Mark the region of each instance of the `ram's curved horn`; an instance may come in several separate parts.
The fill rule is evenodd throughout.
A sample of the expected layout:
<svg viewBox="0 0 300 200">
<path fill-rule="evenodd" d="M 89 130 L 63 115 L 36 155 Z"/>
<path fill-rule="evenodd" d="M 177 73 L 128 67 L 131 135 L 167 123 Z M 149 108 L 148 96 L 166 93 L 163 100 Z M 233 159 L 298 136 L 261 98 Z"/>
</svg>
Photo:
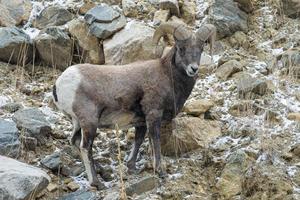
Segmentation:
<svg viewBox="0 0 300 200">
<path fill-rule="evenodd" d="M 156 30 L 153 37 L 153 41 L 156 46 L 158 44 L 161 37 L 166 35 L 167 34 L 172 34 L 174 38 L 175 38 L 178 40 L 185 40 L 192 36 L 192 32 L 183 24 L 172 22 L 165 22 L 167 23 L 162 23 Z"/>
<path fill-rule="evenodd" d="M 209 40 L 210 46 L 210 50 L 211 58 L 213 55 L 213 47 L 215 42 L 216 36 L 216 27 L 214 25 L 210 24 L 206 24 L 199 28 L 197 32 L 196 31 L 197 39 L 198 40 L 204 43 L 205 42 L 208 40 Z"/>
</svg>

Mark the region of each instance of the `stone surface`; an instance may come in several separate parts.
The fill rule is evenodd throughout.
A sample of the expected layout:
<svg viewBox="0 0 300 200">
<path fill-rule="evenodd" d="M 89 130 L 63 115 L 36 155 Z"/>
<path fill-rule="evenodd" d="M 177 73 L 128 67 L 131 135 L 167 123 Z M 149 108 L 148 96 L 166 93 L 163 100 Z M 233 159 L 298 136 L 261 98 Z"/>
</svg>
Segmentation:
<svg viewBox="0 0 300 200">
<path fill-rule="evenodd" d="M 18 64 L 27 63 L 32 60 L 33 54 L 32 42 L 29 36 L 24 32 L 20 29 L 16 27 L 8 28 L 10 27 L 0 27 L 0 61 L 7 62 L 5 63 Z"/>
<path fill-rule="evenodd" d="M 43 63 L 51 67 L 63 70 L 70 66 L 72 60 L 73 46 L 73 42 L 66 32 L 65 32 L 61 30 L 57 27 L 51 27 L 45 29 L 39 33 L 39 35 L 35 38 L 35 42 L 36 46 L 39 56 Z"/>
<path fill-rule="evenodd" d="M 235 60 L 230 60 L 219 67 L 216 71 L 216 76 L 220 79 L 224 81 L 228 80 L 229 77 L 235 73 L 242 71 L 242 69 L 243 67 L 241 63 Z"/>
<path fill-rule="evenodd" d="M 293 18 L 297 18 L 298 17 L 299 19 L 300 13 L 300 1 L 296 0 L 282 0 L 282 8 L 284 12 L 284 14 L 288 16 Z"/>
<path fill-rule="evenodd" d="M 33 22 L 33 26 L 37 28 L 41 29 L 52 26 L 58 26 L 66 24 L 67 22 L 72 20 L 74 17 L 72 13 L 62 7 L 58 6 L 48 6 L 50 7 L 46 7 L 37 17 Z"/>
<path fill-rule="evenodd" d="M 71 191 L 75 191 L 79 189 L 80 187 L 77 183 L 72 181 L 73 182 L 68 183 L 67 186 Z"/>
<path fill-rule="evenodd" d="M 37 168 L 4 156 L 0 156 L 0 197 L 4 200 L 4 199 L 11 200 L 9 199 L 17 200 L 34 199 L 34 197 L 38 195 L 44 188 L 46 188 L 51 178 L 43 171 Z"/>
<path fill-rule="evenodd" d="M 159 5 L 160 3 L 160 7 L 161 9 L 170 10 L 170 13 L 173 15 L 180 16 L 180 14 L 178 2 L 177 0 L 160 0 Z"/>
<path fill-rule="evenodd" d="M 215 105 L 214 104 L 212 101 L 208 100 L 196 100 L 191 102 L 190 102 L 185 105 L 183 109 L 183 111 L 190 115 L 196 116 L 196 117 L 201 115 L 202 114 L 203 114 Z"/>
<path fill-rule="evenodd" d="M 47 140 L 47 138 L 51 132 L 51 127 L 49 123 L 46 119 L 46 117 L 39 109 L 35 108 L 29 108 L 21 110 L 20 110 L 15 113 L 13 117 L 13 119 L 16 123 L 18 128 L 22 131 L 24 131 L 24 134 L 30 137 L 33 137 L 37 139 L 39 145 L 45 144 Z"/>
<path fill-rule="evenodd" d="M 7 120 L 0 119 L 0 155 L 3 155 L 11 157 L 17 157 L 19 153 L 20 146 L 20 142 L 18 136 L 18 130 L 15 123 L 10 121 L 5 121 Z"/>
<path fill-rule="evenodd" d="M 180 5 L 180 10 L 181 16 L 183 19 L 185 23 L 190 24 L 194 24 L 196 17 L 196 2 L 193 0 L 183 0 L 181 7 Z"/>
<path fill-rule="evenodd" d="M 58 199 L 61 200 L 75 200 L 73 199 L 80 200 L 98 200 L 99 198 L 96 193 L 90 191 L 82 190 L 78 190 L 78 191 L 68 194 L 67 194 L 62 197 Z"/>
<path fill-rule="evenodd" d="M 240 78 L 237 84 L 237 91 L 238 89 L 239 98 L 244 99 L 251 99 L 256 98 L 257 94 L 258 96 L 262 96 L 266 94 L 268 90 L 268 85 L 266 81 L 259 79 L 250 77 L 248 78 Z"/>
<path fill-rule="evenodd" d="M 240 10 L 237 6 L 233 1 L 234 0 L 216 0 L 211 9 L 210 14 L 210 19 L 212 23 L 216 26 L 217 30 L 217 35 L 220 39 L 221 38 L 233 35 L 236 31 L 239 31 L 248 32 L 248 27 L 247 23 L 248 17 L 246 13 Z"/>
<path fill-rule="evenodd" d="M 217 189 L 218 189 L 222 199 L 231 199 L 236 195 L 242 192 L 243 175 L 247 169 L 250 164 L 251 160 L 244 151 L 240 150 L 236 150 L 238 151 L 233 152 L 228 159 L 226 164 L 216 185 Z"/>
<path fill-rule="evenodd" d="M 1 0 L 0 3 L 0 26 L 4 26 L 9 27 L 17 25 L 19 25 L 23 22 L 28 21 L 31 12 L 32 6 L 30 1 L 28 0 Z"/>
<path fill-rule="evenodd" d="M 69 31 L 71 35 L 77 42 L 77 52 L 76 50 L 74 51 L 79 53 L 80 59 L 79 57 L 79 62 L 85 63 L 100 64 L 105 64 L 103 49 L 99 42 L 97 38 L 91 34 L 87 25 L 83 20 L 77 19 L 75 19 L 68 23 Z"/>
<path fill-rule="evenodd" d="M 287 50 L 277 57 L 277 61 L 280 62 L 281 62 L 282 66 L 286 71 L 287 75 L 291 78 L 296 79 L 300 79 L 300 48 L 290 48 L 292 49 Z"/>
<path fill-rule="evenodd" d="M 136 182 L 127 186 L 125 190 L 127 195 L 131 196 L 135 194 L 139 195 L 146 192 L 151 190 L 157 187 L 159 182 L 157 178 L 153 176 L 151 176 L 143 178 Z"/>
<path fill-rule="evenodd" d="M 106 5 L 100 5 L 93 8 L 87 12 L 84 18 L 89 25 L 90 33 L 98 38 L 103 39 L 105 39 L 109 37 L 121 29 L 126 25 L 126 18 L 121 14 L 117 11 L 111 7 Z"/>
<path fill-rule="evenodd" d="M 220 122 L 216 121 L 206 120 L 200 118 L 194 117 L 178 117 L 173 120 L 173 124 L 167 124 L 162 126 L 161 133 L 161 147 L 163 155 L 168 155 L 172 156 L 177 155 L 199 148 L 204 148 L 208 146 L 211 142 L 221 135 L 221 129 Z"/>
<path fill-rule="evenodd" d="M 130 17 L 139 19 L 143 20 L 148 19 L 152 19 L 154 12 L 158 10 L 158 0 L 122 0 L 122 8 L 123 12 L 126 17 Z"/>
<path fill-rule="evenodd" d="M 161 43 L 158 47 L 158 56 L 154 53 L 155 46 L 152 41 L 153 33 L 154 35 L 154 30 L 148 26 L 142 23 L 138 22 L 132 22 L 127 25 L 124 29 L 117 33 L 110 39 L 104 41 L 104 48 L 105 60 L 107 64 L 125 64 L 140 60 L 145 60 L 152 59 L 156 58 L 162 54 L 163 49 Z"/>
<path fill-rule="evenodd" d="M 238 6 L 239 8 L 247 13 L 251 13 L 254 9 L 254 5 L 253 1 L 249 0 L 233 0 L 238 3 Z"/>
<path fill-rule="evenodd" d="M 2 109 L 8 112 L 12 113 L 16 112 L 16 111 L 21 109 L 23 108 L 22 104 L 18 103 L 10 103 L 6 104 L 0 107 Z"/>
<path fill-rule="evenodd" d="M 58 152 L 56 152 L 52 154 L 47 156 L 40 161 L 41 165 L 53 171 L 58 171 L 60 166 L 62 163 L 61 164 L 60 153 Z"/>
<path fill-rule="evenodd" d="M 300 122 L 300 113 L 289 113 L 287 117 L 289 120 L 294 120 L 292 121 Z"/>
</svg>

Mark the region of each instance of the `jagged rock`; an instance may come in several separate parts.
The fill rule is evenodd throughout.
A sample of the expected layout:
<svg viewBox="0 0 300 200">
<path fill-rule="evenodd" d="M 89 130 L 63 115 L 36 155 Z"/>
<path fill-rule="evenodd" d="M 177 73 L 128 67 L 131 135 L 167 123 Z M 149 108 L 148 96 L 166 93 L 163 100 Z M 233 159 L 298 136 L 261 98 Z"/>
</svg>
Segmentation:
<svg viewBox="0 0 300 200">
<path fill-rule="evenodd" d="M 58 171 L 61 164 L 63 163 L 61 163 L 60 154 L 61 156 L 60 152 L 56 152 L 52 154 L 47 156 L 40 161 L 42 166 L 43 166 L 53 171 Z"/>
<path fill-rule="evenodd" d="M 247 24 L 248 16 L 245 12 L 241 11 L 233 1 L 234 0 L 216 0 L 212 7 L 211 8 L 210 15 L 210 19 L 217 29 L 217 34 L 219 38 L 227 37 L 232 35 L 237 31 L 238 31 L 248 32 L 248 26 Z"/>
<path fill-rule="evenodd" d="M 196 17 L 196 2 L 193 0 L 183 0 L 181 7 L 180 5 L 180 10 L 181 16 L 183 19 L 185 23 L 190 24 L 194 24 Z"/>
<path fill-rule="evenodd" d="M 130 63 L 134 61 L 152 59 L 156 58 L 161 55 L 163 49 L 161 44 L 157 47 L 158 51 L 158 56 L 154 52 L 155 46 L 152 41 L 152 38 L 154 33 L 154 29 L 142 23 L 138 22 L 133 22 L 129 24 L 124 29 L 117 33 L 110 39 L 104 41 L 104 48 L 105 60 L 107 64 L 125 64 Z"/>
<path fill-rule="evenodd" d="M 2 109 L 8 112 L 12 113 L 16 112 L 16 111 L 21 109 L 23 108 L 22 104 L 18 103 L 10 103 L 6 104 L 2 106 L 1 105 L 1 109 Z"/>
<path fill-rule="evenodd" d="M 284 14 L 288 16 L 288 17 L 295 18 L 296 18 L 300 16 L 300 2 L 297 0 L 282 0 L 282 7 Z"/>
<path fill-rule="evenodd" d="M 67 194 L 62 197 L 58 199 L 61 200 L 75 200 L 73 199 L 80 200 L 98 200 L 99 198 L 96 193 L 90 191 L 82 190 L 78 190 L 78 191 L 68 194 Z"/>
<path fill-rule="evenodd" d="M 10 200 L 10 199 L 17 200 L 33 199 L 44 189 L 45 189 L 50 181 L 50 177 L 43 171 L 37 168 L 18 161 L 13 159 L 2 156 L 0 156 L 0 195 L 1 199 L 5 199 Z"/>
<path fill-rule="evenodd" d="M 85 18 L 86 22 L 90 25 L 89 27 L 91 34 L 92 34 L 98 38 L 103 39 L 105 39 L 109 37 L 121 29 L 126 25 L 126 18 L 121 14 L 117 11 L 111 7 L 106 5 L 100 5 L 93 8 L 87 12 L 84 18 Z"/>
<path fill-rule="evenodd" d="M 28 108 L 26 109 L 20 110 L 15 113 L 13 117 L 13 119 L 16 123 L 18 128 L 22 131 L 24 131 L 25 136 L 33 137 L 37 139 L 39 145 L 45 144 L 47 140 L 47 138 L 51 132 L 51 127 L 49 123 L 46 119 L 46 117 L 39 109 L 35 108 Z"/>
<path fill-rule="evenodd" d="M 300 113 L 289 113 L 287 117 L 289 120 L 294 120 L 292 121 L 300 122 Z"/>
<path fill-rule="evenodd" d="M 0 30 L 0 60 L 7 63 L 16 64 L 28 63 L 32 60 L 33 54 L 32 42 L 30 38 L 25 32 L 20 29 L 16 27 L 1 27 Z"/>
<path fill-rule="evenodd" d="M 242 192 L 243 176 L 244 174 L 251 162 L 251 158 L 243 151 L 241 150 L 237 150 L 230 155 L 226 163 L 227 163 L 221 173 L 221 175 L 216 184 L 216 188 L 217 188 L 222 199 L 231 199 L 236 195 L 240 194 Z"/>
<path fill-rule="evenodd" d="M 67 22 L 72 20 L 74 17 L 74 15 L 67 10 L 62 7 L 58 6 L 49 6 L 42 11 L 33 22 L 33 26 L 40 29 L 43 29 L 47 27 L 54 26 L 58 26 L 66 24 Z"/>
<path fill-rule="evenodd" d="M 254 9 L 253 1 L 249 0 L 233 0 L 238 3 L 238 6 L 239 8 L 247 13 L 251 13 Z"/>
<path fill-rule="evenodd" d="M 238 81 L 237 85 L 238 95 L 239 93 L 239 98 L 244 99 L 251 99 L 256 98 L 256 95 L 261 96 L 265 95 L 267 93 L 268 89 L 268 85 L 266 81 L 264 80 L 259 79 L 250 77 L 246 78 L 242 78 Z"/>
<path fill-rule="evenodd" d="M 160 7 L 161 9 L 170 10 L 170 13 L 173 15 L 180 16 L 180 14 L 178 2 L 177 0 L 160 0 Z"/>
<path fill-rule="evenodd" d="M 216 76 L 220 79 L 224 81 L 228 80 L 229 77 L 235 73 L 242 71 L 242 69 L 243 67 L 241 63 L 235 60 L 230 60 L 219 67 L 216 71 Z"/>
<path fill-rule="evenodd" d="M 95 36 L 91 35 L 88 27 L 86 23 L 82 20 L 78 19 L 75 19 L 68 23 L 69 31 L 72 37 L 76 39 L 78 47 L 78 51 L 74 50 L 82 57 L 80 57 L 80 61 L 84 63 L 101 64 L 105 64 L 103 49 L 98 40 Z"/>
<path fill-rule="evenodd" d="M 202 114 L 203 114 L 215 105 L 214 104 L 212 101 L 208 100 L 196 100 L 191 102 L 190 102 L 185 105 L 183 109 L 183 111 L 190 115 L 196 116 L 196 117 L 201 115 Z"/>
<path fill-rule="evenodd" d="M 5 121 L 7 120 L 0 119 L 0 155 L 3 155 L 11 157 L 17 157 L 19 153 L 20 143 L 18 136 L 18 130 L 15 123 L 10 121 Z"/>
<path fill-rule="evenodd" d="M 148 176 L 150 177 L 143 178 L 137 182 L 134 183 L 126 187 L 126 194 L 130 196 L 134 195 L 135 194 L 139 195 L 148 191 L 152 190 L 157 187 L 159 182 L 157 178 L 153 176 Z"/>
<path fill-rule="evenodd" d="M 17 25 L 19 25 L 23 22 L 28 20 L 29 19 L 32 7 L 31 2 L 28 0 L 2 0 L 0 3 L 0 26 L 4 26 L 9 27 Z"/>
<path fill-rule="evenodd" d="M 220 122 L 217 121 L 207 120 L 195 117 L 178 117 L 173 120 L 173 124 L 166 124 L 162 125 L 161 134 L 161 149 L 163 154 L 172 156 L 175 155 L 179 155 L 186 152 L 199 148 L 205 148 L 211 142 L 221 135 L 221 129 Z"/>
<path fill-rule="evenodd" d="M 71 191 L 75 191 L 79 189 L 80 187 L 78 184 L 73 181 L 69 183 L 68 182 L 67 186 Z"/>
<path fill-rule="evenodd" d="M 155 12 L 153 19 L 153 23 L 156 25 L 160 25 L 160 24 L 165 22 L 169 19 L 170 13 L 170 11 L 168 10 L 159 10 Z"/>
<path fill-rule="evenodd" d="M 35 38 L 35 42 L 37 50 L 42 61 L 44 63 L 49 66 L 63 70 L 70 66 L 72 59 L 73 42 L 69 36 L 68 35 L 68 34 L 61 30 L 57 27 L 50 27 L 41 31 L 37 37 Z"/>
<path fill-rule="evenodd" d="M 152 18 L 154 13 L 158 8 L 158 0 L 148 1 L 150 0 L 122 0 L 122 8 L 123 12 L 126 17 L 131 17 L 145 20 L 146 19 L 150 19 Z"/>
<path fill-rule="evenodd" d="M 291 195 L 293 191 L 293 185 L 291 180 L 287 176 L 287 172 L 283 169 L 278 166 L 275 166 L 271 164 L 267 164 L 263 162 L 264 163 L 258 163 L 253 166 L 249 167 L 245 174 L 243 182 L 241 191 L 244 198 L 242 199 L 247 199 L 251 196 L 251 199 L 292 199 Z"/>
</svg>

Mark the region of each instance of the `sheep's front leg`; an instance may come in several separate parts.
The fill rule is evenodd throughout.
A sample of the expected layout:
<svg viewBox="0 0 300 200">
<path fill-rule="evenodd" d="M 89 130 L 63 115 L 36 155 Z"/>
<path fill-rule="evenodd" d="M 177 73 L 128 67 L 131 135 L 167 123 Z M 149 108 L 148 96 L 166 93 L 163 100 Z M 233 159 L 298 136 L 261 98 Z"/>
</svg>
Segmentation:
<svg viewBox="0 0 300 200">
<path fill-rule="evenodd" d="M 82 137 L 80 147 L 81 154 L 82 158 L 85 168 L 88 178 L 90 185 L 96 187 L 100 190 L 105 188 L 104 184 L 102 183 L 98 180 L 95 168 L 92 152 L 92 147 L 94 139 L 96 135 L 96 129 L 98 129 L 94 126 L 89 125 L 89 126 L 82 127 Z"/>
<path fill-rule="evenodd" d="M 154 110 L 148 114 L 146 118 L 148 131 L 152 148 L 152 152 L 154 153 L 153 162 L 153 167 L 156 172 L 158 172 L 158 173 L 160 177 L 164 177 L 166 175 L 165 174 L 162 169 L 161 164 L 161 153 L 160 134 L 160 129 L 161 123 L 162 111 Z"/>
<path fill-rule="evenodd" d="M 147 126 L 139 126 L 141 127 L 136 127 L 135 140 L 135 141 L 127 162 L 128 172 L 131 173 L 135 173 L 136 171 L 136 161 L 139 150 L 140 147 L 144 140 L 147 128 L 145 127 Z"/>
</svg>

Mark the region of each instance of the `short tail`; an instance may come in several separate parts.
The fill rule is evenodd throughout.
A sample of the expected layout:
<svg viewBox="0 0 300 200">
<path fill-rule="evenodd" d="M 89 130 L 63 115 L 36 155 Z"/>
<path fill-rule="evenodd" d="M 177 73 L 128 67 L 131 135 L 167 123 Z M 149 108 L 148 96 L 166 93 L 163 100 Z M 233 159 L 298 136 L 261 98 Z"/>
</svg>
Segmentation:
<svg viewBox="0 0 300 200">
<path fill-rule="evenodd" d="M 56 85 L 53 86 L 53 91 L 52 91 L 55 102 L 58 102 L 58 99 L 56 91 Z"/>
</svg>

